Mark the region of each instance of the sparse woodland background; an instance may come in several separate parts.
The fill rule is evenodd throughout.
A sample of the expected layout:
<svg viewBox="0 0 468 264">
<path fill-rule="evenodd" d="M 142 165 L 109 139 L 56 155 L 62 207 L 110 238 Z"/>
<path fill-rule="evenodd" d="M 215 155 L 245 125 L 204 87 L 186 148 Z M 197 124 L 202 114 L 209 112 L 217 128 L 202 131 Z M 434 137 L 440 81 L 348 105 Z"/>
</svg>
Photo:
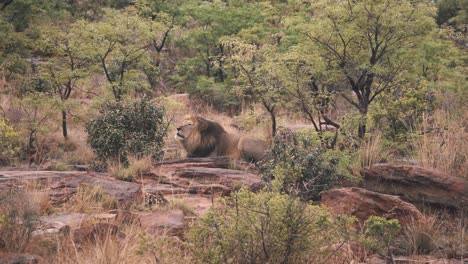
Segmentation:
<svg viewBox="0 0 468 264">
<path fill-rule="evenodd" d="M 151 168 L 152 161 L 183 157 L 173 138 L 175 124 L 187 113 L 200 114 L 219 122 L 230 131 L 258 136 L 272 143 L 272 149 L 258 168 L 270 191 L 254 195 L 243 189 L 233 200 L 222 201 L 227 206 L 204 217 L 187 237 L 192 242 L 182 247 L 172 240 L 150 238 L 132 226 L 126 227 L 124 255 L 114 254 L 119 248 L 115 241 L 104 240 L 97 250 L 86 249 L 73 257 L 63 252 L 50 258 L 60 263 L 84 263 L 88 260 L 112 256 L 117 258 L 104 263 L 131 263 L 137 259 L 153 263 L 198 261 L 204 263 L 318 263 L 330 261 L 333 250 L 326 247 L 358 235 L 349 233 L 350 218 L 330 223 L 327 213 L 316 207 L 309 207 L 303 202 L 316 200 L 320 191 L 342 183 L 359 181 L 359 169 L 381 162 L 409 163 L 439 170 L 452 176 L 468 178 L 467 44 L 468 0 L 311 0 L 307 1 L 187 0 L 0 0 L 0 167 L 36 168 L 54 170 L 69 170 L 82 165 L 97 171 L 105 171 L 119 179 L 131 181 L 134 175 Z M 413 226 L 402 243 L 401 238 L 394 240 L 400 226 L 390 220 L 370 219 L 369 230 L 354 239 L 387 256 L 394 241 L 409 254 L 436 252 L 445 256 L 463 256 L 459 249 L 467 241 L 451 235 L 467 228 L 455 221 L 449 233 L 435 217 L 424 226 Z M 430 233 L 431 240 L 444 245 L 421 252 L 414 246 L 418 238 L 410 239 L 415 232 Z M 105 211 L 99 191 L 85 194 L 72 211 L 79 205 L 98 201 L 97 207 Z M 42 203 L 41 197 L 34 196 L 30 215 L 48 214 L 49 205 Z M 6 215 L 13 208 L 0 206 L 0 230 L 10 230 L 14 224 Z M 34 251 L 23 238 L 10 245 L 8 251 Z M 251 223 L 262 223 L 262 232 L 276 235 L 260 238 L 251 233 Z M 307 124 L 310 130 L 289 136 L 287 127 Z M 2 203 L 28 203 L 14 194 L 0 197 Z M 189 98 L 175 96 L 183 93 L 189 94 Z M 245 212 L 231 211 L 238 206 Z M 247 209 L 257 207 L 260 214 Z M 291 163 L 289 157 L 300 157 Z"/>
</svg>

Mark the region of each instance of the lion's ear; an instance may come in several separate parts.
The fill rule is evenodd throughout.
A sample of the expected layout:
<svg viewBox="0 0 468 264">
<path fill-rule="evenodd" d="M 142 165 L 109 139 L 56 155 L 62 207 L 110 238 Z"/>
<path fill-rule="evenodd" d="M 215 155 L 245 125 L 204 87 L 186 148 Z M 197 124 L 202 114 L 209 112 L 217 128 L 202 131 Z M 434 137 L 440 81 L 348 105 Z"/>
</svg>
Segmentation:
<svg viewBox="0 0 468 264">
<path fill-rule="evenodd" d="M 208 127 L 208 120 L 205 119 L 201 117 L 197 116 L 198 128 L 199 126 L 200 131 L 203 131 L 207 129 Z"/>
</svg>

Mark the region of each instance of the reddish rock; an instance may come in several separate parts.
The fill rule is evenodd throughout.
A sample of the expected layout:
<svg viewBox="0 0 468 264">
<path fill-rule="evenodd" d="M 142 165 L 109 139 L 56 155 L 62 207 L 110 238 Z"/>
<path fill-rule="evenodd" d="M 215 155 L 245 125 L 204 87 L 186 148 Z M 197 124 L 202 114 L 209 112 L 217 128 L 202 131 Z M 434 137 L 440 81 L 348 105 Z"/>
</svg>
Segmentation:
<svg viewBox="0 0 468 264">
<path fill-rule="evenodd" d="M 207 157 L 205 158 L 191 158 L 171 160 L 167 160 L 155 163 L 154 166 L 158 168 L 163 171 L 174 171 L 175 169 L 189 167 L 217 168 L 232 169 L 246 170 L 254 168 L 250 163 L 240 160 L 234 160 L 227 157 Z"/>
<path fill-rule="evenodd" d="M 137 180 L 144 185 L 142 190 L 146 193 L 167 195 L 194 194 L 216 196 L 228 195 L 232 191 L 244 186 L 250 188 L 261 183 L 261 179 L 256 174 L 245 169 L 240 170 L 232 169 L 247 166 L 253 167 L 251 164 L 241 161 L 234 161 L 228 158 L 222 157 L 215 157 L 213 158 L 191 158 L 187 159 L 163 161 L 155 164 L 158 172 L 154 174 L 143 175 L 143 178 Z"/>
<path fill-rule="evenodd" d="M 366 221 L 369 216 L 374 215 L 389 218 L 395 218 L 399 220 L 401 225 L 403 226 L 413 221 L 418 221 L 423 220 L 423 216 L 419 210 L 413 205 L 403 201 L 396 196 L 382 194 L 359 188 L 341 188 L 321 192 L 322 201 L 322 205 L 329 207 L 334 214 L 343 214 L 355 216 L 362 223 Z"/>
<path fill-rule="evenodd" d="M 184 215 L 181 210 L 173 209 L 175 210 L 159 211 L 139 214 L 138 218 L 142 227 L 152 233 L 157 233 L 161 232 L 171 236 L 182 236 L 185 229 Z"/>
<path fill-rule="evenodd" d="M 193 181 L 197 183 L 208 184 L 221 184 L 229 188 L 235 187 L 239 187 L 241 185 L 248 187 L 261 181 L 257 175 L 247 172 L 235 170 L 228 169 L 212 168 L 201 168 L 188 167 L 184 168 L 178 169 L 172 173 L 176 176 L 187 179 L 191 179 Z"/>
<path fill-rule="evenodd" d="M 9 189 L 32 182 L 50 188 L 49 195 L 54 204 L 59 204 L 67 201 L 75 193 L 81 185 L 94 186 L 100 186 L 102 190 L 115 199 L 120 207 L 126 207 L 136 200 L 141 200 L 141 190 L 139 184 L 122 181 L 106 176 L 107 174 L 70 171 L 66 172 L 50 171 L 2 171 L 0 174 L 0 190 L 5 189 Z"/>
<path fill-rule="evenodd" d="M 446 207 L 462 208 L 468 204 L 468 181 L 462 178 L 453 177 L 438 171 L 412 165 L 377 164 L 371 167 L 365 168 L 361 171 L 364 178 L 362 185 L 366 189 L 382 193 L 390 194 L 399 196 L 404 200 L 412 203 L 440 205 Z"/>
</svg>

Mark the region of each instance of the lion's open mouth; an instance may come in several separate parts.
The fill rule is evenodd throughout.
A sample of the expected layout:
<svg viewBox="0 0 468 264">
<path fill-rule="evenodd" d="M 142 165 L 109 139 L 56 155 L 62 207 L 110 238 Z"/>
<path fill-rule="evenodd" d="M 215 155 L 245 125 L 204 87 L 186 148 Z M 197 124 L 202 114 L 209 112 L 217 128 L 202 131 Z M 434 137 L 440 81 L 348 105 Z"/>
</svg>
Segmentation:
<svg viewBox="0 0 468 264">
<path fill-rule="evenodd" d="M 186 138 L 182 135 L 178 133 L 176 133 L 176 138 L 181 139 L 182 140 Z"/>
</svg>

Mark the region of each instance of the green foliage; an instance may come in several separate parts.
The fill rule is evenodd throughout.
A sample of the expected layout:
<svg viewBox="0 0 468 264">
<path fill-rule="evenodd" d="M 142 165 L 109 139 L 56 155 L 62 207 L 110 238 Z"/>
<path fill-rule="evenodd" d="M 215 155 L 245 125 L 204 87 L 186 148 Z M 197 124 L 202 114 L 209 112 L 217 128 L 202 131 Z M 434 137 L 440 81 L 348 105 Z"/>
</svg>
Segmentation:
<svg viewBox="0 0 468 264">
<path fill-rule="evenodd" d="M 230 93 L 228 88 L 225 83 L 217 82 L 212 78 L 203 77 L 203 76 L 198 79 L 195 87 L 189 90 L 190 95 L 191 93 L 192 98 L 200 100 L 212 107 L 216 110 L 221 111 L 233 113 L 237 113 L 240 109 L 240 103 L 238 98 Z"/>
<path fill-rule="evenodd" d="M 366 119 L 369 105 L 384 91 L 392 87 L 400 87 L 402 82 L 408 81 L 408 73 L 412 68 L 422 42 L 436 26 L 433 19 L 434 7 L 426 1 L 344 1 L 322 0 L 313 2 L 314 15 L 311 19 L 309 14 L 298 14 L 292 26 L 304 36 L 304 41 L 297 45 L 308 54 L 317 53 L 314 60 L 325 73 L 320 74 L 316 73 L 311 76 L 321 85 L 331 86 L 330 89 L 337 90 L 352 105 L 357 109 L 362 117 L 362 122 L 358 128 L 358 134 L 360 138 L 364 137 L 366 130 Z M 324 62 L 326 67 L 320 67 Z"/>
<path fill-rule="evenodd" d="M 8 124 L 6 119 L 0 115 L 0 164 L 6 164 L 12 160 L 18 153 L 20 149 L 19 146 L 19 135 L 12 126 Z"/>
<path fill-rule="evenodd" d="M 167 132 L 167 127 L 164 121 L 164 110 L 156 107 L 146 100 L 142 100 L 127 104 L 117 102 L 105 104 L 101 109 L 99 115 L 88 123 L 86 127 L 88 134 L 88 140 L 96 155 L 102 161 L 111 161 L 115 160 L 127 164 L 129 155 L 136 157 L 142 157 L 146 155 L 150 155 L 157 160 L 161 155 L 164 142 L 164 138 Z"/>
<path fill-rule="evenodd" d="M 344 151 L 343 153 L 331 150 L 327 150 L 320 145 L 321 139 L 310 134 L 296 134 L 285 132 L 281 132 L 275 138 L 271 147 L 262 161 L 258 163 L 259 170 L 263 180 L 271 184 L 283 192 L 287 194 L 299 197 L 303 200 L 317 200 L 321 191 L 329 189 L 339 183 L 339 181 L 345 177 L 352 177 L 348 171 L 351 163 L 351 159 Z"/>
<path fill-rule="evenodd" d="M 190 243 L 192 252 L 197 263 L 286 263 L 318 262 L 324 257 L 336 239 L 335 228 L 331 222 L 325 209 L 309 205 L 287 195 L 263 191 L 256 194 L 243 189 L 220 201 L 222 206 L 212 208 L 207 214 L 200 218 L 190 230 L 187 236 Z"/>
<path fill-rule="evenodd" d="M 448 23 L 462 30 L 463 26 L 468 23 L 468 2 L 465 0 L 440 0 L 436 3 L 438 10 L 436 19 L 438 24 L 441 25 Z"/>
<path fill-rule="evenodd" d="M 365 233 L 366 241 L 366 245 L 375 250 L 379 251 L 384 248 L 389 249 L 391 242 L 395 239 L 398 234 L 400 230 L 400 222 L 396 219 L 386 219 L 382 217 L 374 216 L 370 216 L 366 222 L 366 229 Z"/>
<path fill-rule="evenodd" d="M 413 87 L 409 87 L 405 89 L 392 89 L 383 93 L 374 105 L 375 107 L 371 108 L 370 115 L 374 125 L 382 131 L 385 138 L 402 143 L 407 141 L 412 133 L 416 131 L 416 127 L 421 121 L 422 114 L 430 109 L 431 105 L 431 94 L 427 88 L 427 83 L 423 81 L 419 86 Z"/>
</svg>

